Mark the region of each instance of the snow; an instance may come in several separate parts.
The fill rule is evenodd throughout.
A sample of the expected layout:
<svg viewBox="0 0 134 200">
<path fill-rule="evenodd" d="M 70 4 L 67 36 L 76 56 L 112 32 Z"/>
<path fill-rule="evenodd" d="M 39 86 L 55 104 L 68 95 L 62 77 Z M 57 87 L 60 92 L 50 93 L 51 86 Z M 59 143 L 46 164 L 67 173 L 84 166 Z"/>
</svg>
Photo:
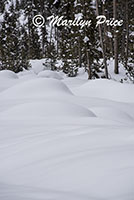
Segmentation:
<svg viewBox="0 0 134 200">
<path fill-rule="evenodd" d="M 22 26 L 25 25 L 26 25 L 28 18 L 27 20 L 27 16 L 26 18 L 24 12 L 22 9 L 21 14 L 19 18 L 19 21 Z"/>
<path fill-rule="evenodd" d="M 82 19 L 83 15 L 82 13 L 79 13 L 75 14 L 75 19 Z"/>
<path fill-rule="evenodd" d="M 4 17 L 1 13 L 0 18 L 0 23 L 3 22 L 3 19 Z M 1 25 L 2 24 L 0 24 L 0 25 Z"/>
<path fill-rule="evenodd" d="M 18 77 L 15 73 L 9 70 L 3 70 L 1 71 L 0 72 L 0 79 L 17 79 Z"/>
<path fill-rule="evenodd" d="M 59 75 L 60 74 L 54 71 L 46 70 L 43 71 L 38 74 L 38 77 L 53 78 L 58 80 L 62 80 L 63 78 Z"/>
<path fill-rule="evenodd" d="M 134 120 L 134 118 L 133 118 L 127 113 L 117 108 L 116 109 L 113 107 L 93 107 L 92 110 L 98 117 L 106 119 L 109 119 L 121 122 L 133 122 Z"/>
<path fill-rule="evenodd" d="M 117 80 L 115 81 L 121 82 L 132 83 L 132 80 L 131 82 L 127 75 L 127 72 L 124 67 L 123 64 L 119 63 L 119 74 L 114 74 L 114 59 L 111 58 L 108 62 L 107 60 L 108 67 L 109 75 L 112 80 Z"/>
<path fill-rule="evenodd" d="M 9 70 L 2 70 L 4 71 L 0 71 L 0 92 L 5 90 L 5 89 L 9 88 L 18 82 L 18 78 L 17 74 L 16 74 L 13 72 Z"/>
<path fill-rule="evenodd" d="M 110 38 L 112 38 L 113 37 L 111 32 L 107 32 L 107 36 Z"/>
<path fill-rule="evenodd" d="M 36 60 L 31 60 L 30 65 L 31 63 L 32 69 L 32 71 L 36 74 L 37 74 L 42 71 L 44 70 L 44 68 L 43 64 L 45 61 L 45 59 L 40 59 L 42 60 L 34 59 Z"/>
<path fill-rule="evenodd" d="M 81 96 L 95 97 L 105 99 L 107 99 L 119 102 L 133 103 L 134 101 L 134 95 L 132 95 L 133 88 L 134 86 L 131 84 L 124 84 L 117 82 L 116 82 L 112 80 L 98 79 L 99 80 L 94 80 L 90 82 L 89 81 L 84 84 L 75 90 L 76 94 L 80 93 Z"/>
<path fill-rule="evenodd" d="M 134 150 L 134 84 L 122 83 L 111 80 L 96 80 L 88 81 L 83 69 L 79 72 L 79 76 L 75 78 L 68 78 L 60 73 L 57 74 L 63 78 L 61 80 L 53 78 L 53 72 L 41 71 L 40 66 L 33 69 L 16 74 L 18 78 L 8 77 L 6 72 L 1 72 L 0 83 L 0 113 L 0 199 L 3 200 L 98 200 L 106 199 L 111 200 L 134 200 L 134 162 L 133 158 Z M 49 77 L 38 75 L 48 73 Z M 35 61 L 34 66 L 38 65 Z"/>
<path fill-rule="evenodd" d="M 46 118 L 51 117 L 49 118 L 58 117 L 64 117 L 68 116 L 73 117 L 79 117 L 83 116 L 88 117 L 95 117 L 94 113 L 85 108 L 84 107 L 69 103 L 60 101 L 57 102 L 57 101 L 54 102 L 49 100 L 49 102 L 47 101 L 43 101 L 36 103 L 26 103 L 21 105 L 15 106 L 8 110 L 3 112 L 0 114 L 0 118 L 17 119 L 34 119 L 39 120 L 41 117 L 42 119 Z"/>
<path fill-rule="evenodd" d="M 4 91 L 0 94 L 1 99 L 8 99 L 6 98 L 13 99 L 19 99 L 30 98 L 30 99 L 34 98 L 38 98 L 52 96 L 56 97 L 54 96 L 61 94 L 68 95 L 72 95 L 72 94 L 68 87 L 63 83 L 58 80 L 54 79 L 45 79 L 43 78 L 37 79 L 38 78 L 22 82 L 20 84 L 16 84 L 15 86 L 8 89 Z"/>
<path fill-rule="evenodd" d="M 56 5 L 54 4 L 58 3 L 58 0 L 55 0 L 53 4 Z"/>
<path fill-rule="evenodd" d="M 129 34 L 131 35 L 129 36 L 134 36 L 134 32 L 133 32 Z"/>
<path fill-rule="evenodd" d="M 86 43 L 90 40 L 89 39 L 86 35 L 84 39 L 83 38 L 84 43 Z"/>
</svg>

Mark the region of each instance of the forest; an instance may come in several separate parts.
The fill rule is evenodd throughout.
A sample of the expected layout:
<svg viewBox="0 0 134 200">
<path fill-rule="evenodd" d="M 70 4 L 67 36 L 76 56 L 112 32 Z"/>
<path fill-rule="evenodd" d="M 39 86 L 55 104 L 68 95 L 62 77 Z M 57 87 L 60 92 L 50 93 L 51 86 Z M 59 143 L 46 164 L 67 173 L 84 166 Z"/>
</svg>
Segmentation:
<svg viewBox="0 0 134 200">
<path fill-rule="evenodd" d="M 134 80 L 134 0 L 66 0 L 1 0 L 0 13 L 0 70 L 7 69 L 17 72 L 30 68 L 30 60 L 39 59 L 45 59 L 44 66 L 52 70 L 62 71 L 70 77 L 74 77 L 77 76 L 79 68 L 83 67 L 88 74 L 88 79 L 103 78 L 111 79 L 110 73 L 108 67 L 110 59 L 113 59 L 114 67 L 114 73 L 119 75 L 121 66 L 125 69 L 127 77 L 133 82 Z M 66 20 L 76 20 L 79 16 L 83 20 L 87 21 L 91 20 L 93 23 L 88 26 L 66 26 L 50 25 L 49 20 L 48 19 L 52 16 L 62 17 Z M 40 14 L 45 20 L 44 26 L 35 26 L 33 23 L 33 17 Z M 96 24 L 98 16 L 103 16 L 106 18 L 105 23 Z M 118 26 L 114 26 L 114 21 L 124 22 Z"/>
</svg>

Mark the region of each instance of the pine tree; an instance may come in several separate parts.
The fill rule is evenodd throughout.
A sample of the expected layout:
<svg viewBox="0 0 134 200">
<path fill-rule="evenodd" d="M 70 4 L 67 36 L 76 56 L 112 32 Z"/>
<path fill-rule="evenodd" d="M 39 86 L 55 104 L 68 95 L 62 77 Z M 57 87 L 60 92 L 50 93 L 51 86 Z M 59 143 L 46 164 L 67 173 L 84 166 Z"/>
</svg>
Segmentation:
<svg viewBox="0 0 134 200">
<path fill-rule="evenodd" d="M 27 25 L 26 23 L 25 28 L 28 32 L 28 54 L 30 59 L 40 59 L 42 57 L 41 40 L 40 36 L 39 35 L 39 29 L 35 26 L 34 25 L 32 22 L 34 16 L 38 14 L 38 11 L 34 2 L 35 1 L 28 0 L 24 6 L 24 10 L 25 16 L 27 20 Z"/>
<path fill-rule="evenodd" d="M 0 46 L 1 64 L 1 69 L 7 69 L 15 71 L 13 72 L 18 72 L 22 70 L 23 68 L 27 68 L 29 65 L 27 58 L 22 56 L 25 51 L 25 49 L 23 49 L 21 45 L 23 44 L 22 39 L 20 33 L 20 24 L 18 20 L 19 14 L 18 12 L 15 12 L 15 7 L 13 3 L 12 2 L 11 6 L 8 11 L 6 11 L 4 16 L 4 20 L 2 23 L 2 27 L 0 31 L 1 32 L 0 37 Z M 21 58 L 23 57 L 23 59 Z"/>
</svg>

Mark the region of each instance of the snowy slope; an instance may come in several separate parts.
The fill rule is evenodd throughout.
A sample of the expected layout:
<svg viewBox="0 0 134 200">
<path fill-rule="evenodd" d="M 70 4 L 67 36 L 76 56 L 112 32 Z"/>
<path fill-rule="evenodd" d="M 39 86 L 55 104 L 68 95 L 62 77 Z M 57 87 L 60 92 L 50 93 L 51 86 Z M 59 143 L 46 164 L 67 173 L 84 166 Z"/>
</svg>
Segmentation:
<svg viewBox="0 0 134 200">
<path fill-rule="evenodd" d="M 105 80 L 88 81 L 81 76 L 74 78 L 67 78 L 59 73 L 57 75 L 47 72 L 48 73 L 41 72 L 35 73 L 32 71 L 26 71 L 17 75 L 6 72 L 2 72 L 0 76 L 0 173 L 0 200 L 134 200 L 134 158 L 133 160 L 134 148 L 134 85 Z"/>
</svg>

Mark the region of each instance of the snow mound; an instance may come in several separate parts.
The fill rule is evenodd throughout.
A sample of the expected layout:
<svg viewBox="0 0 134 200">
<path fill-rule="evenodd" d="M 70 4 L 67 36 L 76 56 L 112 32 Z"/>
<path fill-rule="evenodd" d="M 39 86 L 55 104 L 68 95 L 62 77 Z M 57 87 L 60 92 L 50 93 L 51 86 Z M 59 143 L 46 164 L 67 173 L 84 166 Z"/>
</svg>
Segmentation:
<svg viewBox="0 0 134 200">
<path fill-rule="evenodd" d="M 45 59 L 41 59 L 41 60 L 36 59 L 34 60 L 30 60 L 30 63 L 32 67 L 30 70 L 31 71 L 35 73 L 36 74 L 37 74 L 42 71 L 44 70 L 44 68 L 43 64 L 45 61 Z"/>
<path fill-rule="evenodd" d="M 121 122 L 130 122 L 134 121 L 134 120 L 130 115 L 123 111 L 116 108 L 117 109 L 110 107 L 95 107 L 91 109 L 96 115 L 97 116 L 101 118 L 108 119 Z"/>
<path fill-rule="evenodd" d="M 38 75 L 38 77 L 47 78 L 51 78 L 61 80 L 63 79 L 57 72 L 48 70 L 47 70 L 40 72 Z"/>
<path fill-rule="evenodd" d="M 31 70 L 24 70 L 22 71 L 17 73 L 18 77 L 21 77 L 31 75 L 37 75 Z"/>
<path fill-rule="evenodd" d="M 15 106 L 6 111 L 2 112 L 0 116 L 3 118 L 12 119 L 37 119 L 47 117 L 52 117 L 50 118 L 57 117 L 95 117 L 95 114 L 87 109 L 81 106 L 70 103 L 60 101 L 56 102 L 51 100 L 49 100 L 49 102 L 47 101 L 31 103 L 22 104 L 17 106 Z"/>
<path fill-rule="evenodd" d="M 40 78 L 42 79 L 34 79 L 24 82 L 21 83 L 12 87 L 1 93 L 0 97 L 3 98 L 18 99 L 23 98 L 21 99 L 28 98 L 33 98 L 33 97 L 37 98 L 51 96 L 57 96 L 60 94 L 68 95 L 72 95 L 71 91 L 69 89 L 65 84 L 58 80 L 54 79 L 46 79 Z"/>
<path fill-rule="evenodd" d="M 18 76 L 20 81 L 25 81 L 30 80 L 38 77 L 37 76 L 32 70 L 24 70 L 21 72 L 17 73 Z"/>
<path fill-rule="evenodd" d="M 0 72 L 0 80 L 1 78 L 12 79 L 18 79 L 18 77 L 13 71 L 7 70 L 3 70 L 1 71 Z"/>
<path fill-rule="evenodd" d="M 107 80 L 102 79 L 98 80 L 95 80 L 89 81 L 84 84 L 78 88 L 74 91 L 77 95 L 83 96 L 94 97 L 106 99 L 121 102 L 134 103 L 134 94 L 132 91 L 134 90 L 134 86 L 133 84 L 121 83 L 110 80 Z"/>
</svg>

